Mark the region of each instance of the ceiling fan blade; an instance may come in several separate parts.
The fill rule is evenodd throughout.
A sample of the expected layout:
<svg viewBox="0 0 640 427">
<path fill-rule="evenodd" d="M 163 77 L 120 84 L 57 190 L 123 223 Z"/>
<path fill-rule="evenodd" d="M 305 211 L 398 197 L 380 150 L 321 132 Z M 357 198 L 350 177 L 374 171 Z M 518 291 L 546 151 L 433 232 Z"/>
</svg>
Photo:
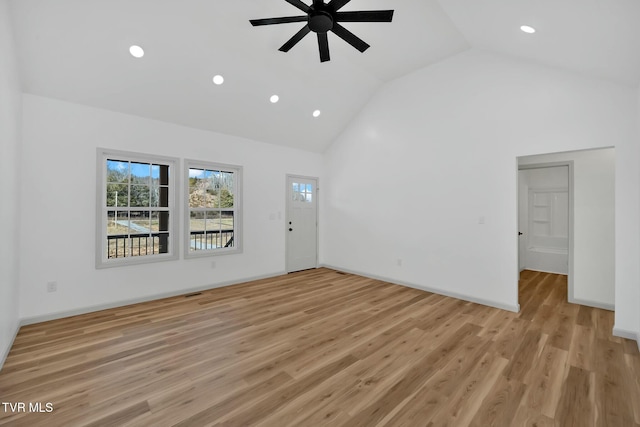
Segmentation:
<svg viewBox="0 0 640 427">
<path fill-rule="evenodd" d="M 306 13 L 308 13 L 310 9 L 310 7 L 306 4 L 304 3 L 300 0 L 286 0 L 287 2 L 301 10 Z"/>
<path fill-rule="evenodd" d="M 318 42 L 320 55 L 320 60 L 321 62 L 325 62 L 330 60 L 330 56 L 329 49 L 327 33 L 326 32 L 324 33 L 317 33 Z"/>
<path fill-rule="evenodd" d="M 362 40 L 345 28 L 338 23 L 334 23 L 332 30 L 335 34 L 361 52 L 363 52 L 371 46 Z"/>
<path fill-rule="evenodd" d="M 262 19 L 258 19 L 250 20 L 250 23 L 254 26 L 258 26 L 278 24 L 307 21 L 309 16 L 293 16 L 291 17 L 270 18 Z"/>
<path fill-rule="evenodd" d="M 393 17 L 394 10 L 380 10 L 376 11 L 364 11 L 342 12 L 337 12 L 336 15 L 337 21 L 342 22 L 391 22 Z"/>
<path fill-rule="evenodd" d="M 343 7 L 345 5 L 351 1 L 352 0 L 331 0 L 328 4 L 329 7 L 336 11 L 337 11 Z"/>
<path fill-rule="evenodd" d="M 308 25 L 306 25 L 297 33 L 281 47 L 280 48 L 279 50 L 283 52 L 287 52 L 293 47 L 305 36 L 311 31 Z"/>
<path fill-rule="evenodd" d="M 313 0 L 313 5 L 314 7 L 323 6 L 324 4 L 324 0 Z"/>
</svg>

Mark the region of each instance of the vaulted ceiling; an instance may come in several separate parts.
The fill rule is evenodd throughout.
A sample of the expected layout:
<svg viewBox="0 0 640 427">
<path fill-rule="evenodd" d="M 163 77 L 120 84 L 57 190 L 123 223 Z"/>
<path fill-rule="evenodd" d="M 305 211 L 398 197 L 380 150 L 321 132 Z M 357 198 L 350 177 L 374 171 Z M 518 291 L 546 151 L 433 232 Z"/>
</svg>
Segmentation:
<svg viewBox="0 0 640 427">
<path fill-rule="evenodd" d="M 347 28 L 372 46 L 362 54 L 330 32 L 329 37 L 331 61 L 320 63 L 316 38 L 311 33 L 286 54 L 277 49 L 305 24 L 301 22 L 252 28 L 249 19 L 300 15 L 300 11 L 284 0 L 12 0 L 14 30 L 25 92 L 223 133 L 320 152 L 336 138 L 373 95 L 386 82 L 474 47 L 635 87 L 640 83 L 640 0 L 351 0 L 342 11 L 395 9 L 393 23 L 344 23 Z M 145 57 L 136 60 L 128 53 L 131 45 L 143 46 Z M 538 30 L 532 35 L 520 32 L 520 25 L 531 25 Z M 225 83 L 219 86 L 212 84 L 213 75 L 224 75 Z M 271 105 L 269 97 L 277 93 L 281 100 Z M 317 119 L 311 116 L 316 108 L 323 113 Z"/>
</svg>

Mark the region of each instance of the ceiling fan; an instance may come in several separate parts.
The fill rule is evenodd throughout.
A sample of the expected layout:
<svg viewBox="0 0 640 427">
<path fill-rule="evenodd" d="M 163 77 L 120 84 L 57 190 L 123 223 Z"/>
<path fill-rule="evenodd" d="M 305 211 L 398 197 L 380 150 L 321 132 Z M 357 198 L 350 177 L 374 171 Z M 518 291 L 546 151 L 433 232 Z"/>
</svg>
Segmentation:
<svg viewBox="0 0 640 427">
<path fill-rule="evenodd" d="M 322 0 L 314 0 L 310 6 L 299 0 L 284 0 L 307 14 L 303 16 L 295 16 L 249 20 L 253 26 L 259 26 L 307 21 L 306 25 L 281 47 L 280 51 L 287 52 L 293 47 L 305 36 L 311 31 L 317 34 L 321 62 L 330 61 L 327 33 L 331 31 L 361 52 L 367 50 L 370 46 L 341 25 L 340 22 L 391 22 L 394 10 L 360 11 L 338 12 L 341 8 L 352 0 L 331 0 L 327 3 Z"/>
</svg>

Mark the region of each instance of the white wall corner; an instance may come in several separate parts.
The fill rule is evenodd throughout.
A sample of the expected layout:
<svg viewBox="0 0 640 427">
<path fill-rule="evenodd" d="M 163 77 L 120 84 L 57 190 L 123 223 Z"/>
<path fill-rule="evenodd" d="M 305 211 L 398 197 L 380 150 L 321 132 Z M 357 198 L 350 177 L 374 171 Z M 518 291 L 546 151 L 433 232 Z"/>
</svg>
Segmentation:
<svg viewBox="0 0 640 427">
<path fill-rule="evenodd" d="M 0 355 L 0 371 L 1 371 L 8 356 L 10 352 L 14 342 L 19 332 L 21 326 L 20 322 L 15 328 L 12 339 L 8 342 L 8 344 L 6 348 L 2 350 L 2 352 Z"/>
<path fill-rule="evenodd" d="M 518 313 L 520 310 L 520 306 L 518 303 L 514 304 L 507 304 L 487 299 L 479 298 L 454 292 L 449 292 L 445 290 L 412 283 L 389 278 L 334 266 L 325 264 L 322 264 L 321 267 L 352 274 L 397 285 L 408 287 L 449 297 L 478 304 L 513 312 Z"/>
</svg>

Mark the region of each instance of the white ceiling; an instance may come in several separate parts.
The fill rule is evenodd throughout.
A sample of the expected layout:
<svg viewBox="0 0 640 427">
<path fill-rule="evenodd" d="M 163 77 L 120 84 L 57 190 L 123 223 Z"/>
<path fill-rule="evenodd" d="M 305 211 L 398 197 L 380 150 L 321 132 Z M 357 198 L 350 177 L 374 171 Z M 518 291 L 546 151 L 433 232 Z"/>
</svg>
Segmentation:
<svg viewBox="0 0 640 427">
<path fill-rule="evenodd" d="M 320 64 L 316 39 L 311 33 L 287 54 L 277 49 L 303 26 L 303 22 L 252 28 L 248 19 L 301 15 L 300 11 L 283 0 L 12 0 L 12 6 L 19 58 L 26 92 L 150 118 L 320 152 L 329 145 L 383 83 L 473 47 L 480 48 L 635 86 L 640 83 L 640 0 L 352 0 L 343 10 L 395 9 L 393 23 L 352 23 L 343 25 L 372 46 L 363 54 L 331 34 L 329 40 L 332 61 Z M 132 59 L 127 48 L 135 43 L 143 47 L 146 53 L 143 59 Z M 524 23 L 538 28 L 536 35 L 526 35 L 518 29 Z M 225 85 L 215 87 L 210 80 L 216 73 L 225 76 Z M 268 101 L 272 93 L 280 95 L 280 103 L 273 105 Z M 323 114 L 315 120 L 311 113 L 318 108 Z"/>
</svg>

